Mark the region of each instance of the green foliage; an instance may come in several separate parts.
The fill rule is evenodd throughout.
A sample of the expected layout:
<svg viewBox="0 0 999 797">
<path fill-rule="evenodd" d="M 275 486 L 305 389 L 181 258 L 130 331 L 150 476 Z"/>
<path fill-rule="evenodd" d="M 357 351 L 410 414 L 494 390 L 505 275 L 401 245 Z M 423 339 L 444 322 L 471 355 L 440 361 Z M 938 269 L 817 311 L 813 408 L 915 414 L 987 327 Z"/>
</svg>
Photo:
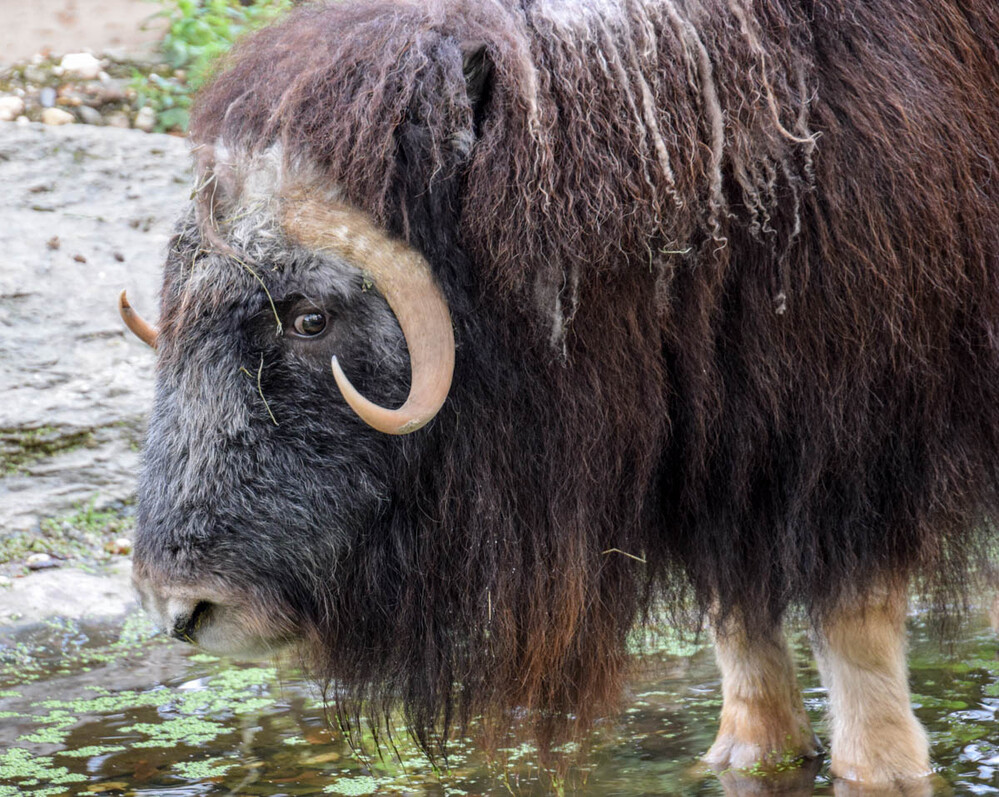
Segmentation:
<svg viewBox="0 0 999 797">
<path fill-rule="evenodd" d="M 273 20 L 292 6 L 292 0 L 258 0 L 245 7 L 237 0 L 154 0 L 164 7 L 154 16 L 167 18 L 169 26 L 160 47 L 167 69 L 144 74 L 135 71 L 131 87 L 136 91 L 140 105 L 152 107 L 156 113 L 156 130 L 161 131 L 186 131 L 192 95 L 211 76 L 217 59 L 228 51 L 240 36 Z"/>
</svg>

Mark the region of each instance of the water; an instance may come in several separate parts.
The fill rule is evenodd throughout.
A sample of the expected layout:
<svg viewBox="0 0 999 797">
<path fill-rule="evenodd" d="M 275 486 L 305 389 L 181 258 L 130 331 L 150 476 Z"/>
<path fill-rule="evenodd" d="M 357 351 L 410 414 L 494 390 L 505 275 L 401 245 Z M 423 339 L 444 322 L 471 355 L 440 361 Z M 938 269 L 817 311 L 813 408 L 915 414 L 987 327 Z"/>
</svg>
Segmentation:
<svg viewBox="0 0 999 797">
<path fill-rule="evenodd" d="M 532 749 L 528 744 L 500 751 L 501 761 L 488 761 L 468 739 L 454 745 L 448 772 L 435 772 L 404 737 L 396 739 L 398 755 L 378 757 L 368 739 L 365 753 L 352 750 L 340 734 L 330 731 L 320 699 L 312 685 L 289 667 L 237 663 L 202 655 L 187 646 L 154 637 L 145 620 L 136 617 L 120 629 L 55 621 L 0 641 L 0 797 L 107 794 L 197 797 L 204 795 L 257 795 L 269 797 L 323 794 L 536 795 L 551 793 L 550 782 L 539 774 Z M 636 659 L 636 672 L 621 717 L 598 731 L 585 766 L 570 773 L 567 792 L 594 795 L 721 795 L 725 787 L 697 761 L 713 740 L 721 700 L 719 678 L 709 647 L 666 639 L 657 655 Z M 911 624 L 911 680 L 917 714 L 930 731 L 933 759 L 939 770 L 938 794 L 999 794 L 999 668 L 995 638 L 983 617 L 970 617 L 944 647 L 917 617 Z M 793 636 L 806 703 L 819 736 L 829 739 L 822 715 L 827 703 L 802 632 Z M 824 762 L 813 787 L 793 793 L 828 795 L 834 791 Z"/>
</svg>

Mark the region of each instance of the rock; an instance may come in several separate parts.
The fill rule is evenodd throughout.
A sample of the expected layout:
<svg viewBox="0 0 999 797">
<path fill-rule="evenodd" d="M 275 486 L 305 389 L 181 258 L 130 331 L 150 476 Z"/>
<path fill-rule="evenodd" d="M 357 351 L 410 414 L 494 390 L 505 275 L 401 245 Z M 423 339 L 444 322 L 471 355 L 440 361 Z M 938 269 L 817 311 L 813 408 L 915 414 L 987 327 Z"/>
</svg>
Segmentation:
<svg viewBox="0 0 999 797">
<path fill-rule="evenodd" d="M 89 84 L 85 90 L 89 97 L 86 103 L 96 108 L 107 104 L 127 101 L 128 97 L 128 85 L 126 80 L 109 79 L 99 84 Z"/>
<path fill-rule="evenodd" d="M 104 124 L 104 120 L 100 112 L 93 108 L 84 105 L 77 108 L 76 113 L 82 123 L 93 125 L 100 125 Z"/>
<path fill-rule="evenodd" d="M 134 127 L 145 132 L 152 132 L 155 126 L 156 120 L 156 114 L 154 109 L 150 106 L 143 106 L 137 113 L 134 120 Z"/>
<path fill-rule="evenodd" d="M 123 111 L 114 111 L 104 116 L 104 121 L 107 126 L 118 128 L 127 129 L 131 128 L 131 123 L 128 114 Z"/>
<path fill-rule="evenodd" d="M 124 287 L 135 307 L 155 322 L 161 267 L 174 224 L 187 202 L 191 177 L 186 141 L 175 137 L 80 124 L 59 126 L 0 124 L 0 306 L 0 434 L 33 440 L 33 429 L 46 428 L 46 454 L 15 473 L 0 469 L 0 548 L 8 535 L 23 531 L 35 537 L 41 519 L 73 517 L 96 498 L 98 509 L 134 495 L 143 423 L 152 403 L 152 375 L 156 356 L 122 327 L 115 301 Z M 58 335 L 46 322 L 59 307 Z M 28 581 L 51 574 L 45 571 L 25 576 Z M 144 230 L 130 226 L 134 218 L 142 218 Z M 72 260 L 77 252 L 86 256 L 86 265 Z M 53 236 L 59 237 L 59 249 L 48 248 Z M 36 205 L 52 209 L 48 213 L 32 210 Z M 108 537 L 130 536 L 122 530 Z"/>
<path fill-rule="evenodd" d="M 50 76 L 50 72 L 40 65 L 36 64 L 30 64 L 23 69 L 23 77 L 26 83 L 41 84 L 46 82 Z"/>
<path fill-rule="evenodd" d="M 66 568 L 36 573 L 14 582 L 11 588 L 0 593 L 0 625 L 5 635 L 10 627 L 27 625 L 39 622 L 49 617 L 104 619 L 120 618 L 135 607 L 135 598 L 130 582 L 130 560 L 122 558 L 115 560 L 106 573 L 92 575 L 73 568 Z"/>
<path fill-rule="evenodd" d="M 57 126 L 74 123 L 75 121 L 73 114 L 58 108 L 46 108 L 42 114 L 42 122 L 47 125 Z"/>
<path fill-rule="evenodd" d="M 60 563 L 47 553 L 35 553 L 28 556 L 25 563 L 29 570 L 41 570 L 60 566 Z"/>
<path fill-rule="evenodd" d="M 46 108 L 52 107 L 56 104 L 57 98 L 57 93 L 55 89 L 51 87 L 43 87 L 39 93 L 39 103 Z"/>
<path fill-rule="evenodd" d="M 72 75 L 79 78 L 89 80 L 98 78 L 101 71 L 101 61 L 89 53 L 71 53 L 65 55 L 60 62 L 60 66 L 64 73 Z"/>
<path fill-rule="evenodd" d="M 11 121 L 23 114 L 25 107 L 24 102 L 20 97 L 10 96 L 0 97 L 0 121 Z"/>
<path fill-rule="evenodd" d="M 128 555 L 132 549 L 132 543 L 128 538 L 120 537 L 105 545 L 105 550 L 112 555 Z"/>
</svg>

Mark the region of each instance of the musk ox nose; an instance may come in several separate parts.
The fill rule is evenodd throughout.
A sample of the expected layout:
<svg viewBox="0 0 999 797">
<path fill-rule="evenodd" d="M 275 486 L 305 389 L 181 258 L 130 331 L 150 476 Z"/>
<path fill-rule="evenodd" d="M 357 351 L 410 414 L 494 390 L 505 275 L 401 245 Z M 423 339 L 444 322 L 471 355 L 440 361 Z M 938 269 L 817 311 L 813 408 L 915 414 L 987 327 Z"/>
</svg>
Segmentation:
<svg viewBox="0 0 999 797">
<path fill-rule="evenodd" d="M 197 636 L 199 629 L 209 618 L 213 605 L 208 601 L 203 600 L 197 602 L 191 610 L 188 602 L 172 607 L 174 613 L 172 623 L 169 627 L 171 637 L 193 644 L 197 643 Z"/>
<path fill-rule="evenodd" d="M 210 623 L 213 605 L 211 601 L 186 594 L 171 594 L 167 590 L 154 588 L 148 583 L 135 579 L 134 585 L 139 595 L 143 609 L 154 618 L 162 630 L 174 638 L 193 644 L 198 643 L 198 634 Z"/>
<path fill-rule="evenodd" d="M 153 617 L 164 632 L 173 638 L 195 645 L 213 654 L 257 658 L 273 654 L 298 639 L 297 625 L 271 596 L 228 587 L 220 583 L 176 581 L 140 560 L 133 579 L 144 610 Z"/>
</svg>

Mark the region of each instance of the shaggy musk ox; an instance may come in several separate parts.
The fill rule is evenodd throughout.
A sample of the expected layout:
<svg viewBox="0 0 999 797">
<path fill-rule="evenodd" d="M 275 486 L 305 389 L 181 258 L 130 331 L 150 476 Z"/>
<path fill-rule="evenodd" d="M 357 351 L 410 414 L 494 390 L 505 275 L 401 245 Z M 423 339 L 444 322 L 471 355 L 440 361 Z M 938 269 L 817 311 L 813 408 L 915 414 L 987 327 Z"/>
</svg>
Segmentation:
<svg viewBox="0 0 999 797">
<path fill-rule="evenodd" d="M 352 717 L 402 704 L 409 726 L 429 751 L 476 715 L 494 732 L 525 716 L 544 743 L 582 732 L 619 697 L 628 631 L 660 609 L 696 607 L 712 624 L 725 683 L 721 727 L 709 761 L 739 767 L 817 753 L 779 624 L 792 606 L 808 613 L 830 699 L 833 773 L 871 786 L 894 787 L 929 772 L 927 741 L 909 706 L 903 647 L 908 583 L 950 602 L 981 564 L 999 499 L 999 5 L 971 0 L 350 0 L 302 9 L 243 43 L 198 101 L 192 124 L 198 191 L 167 256 L 158 334 L 123 307 L 130 323 L 158 347 L 157 391 L 141 480 L 135 571 L 145 602 L 177 635 L 213 650 L 246 652 L 300 642 Z"/>
</svg>

